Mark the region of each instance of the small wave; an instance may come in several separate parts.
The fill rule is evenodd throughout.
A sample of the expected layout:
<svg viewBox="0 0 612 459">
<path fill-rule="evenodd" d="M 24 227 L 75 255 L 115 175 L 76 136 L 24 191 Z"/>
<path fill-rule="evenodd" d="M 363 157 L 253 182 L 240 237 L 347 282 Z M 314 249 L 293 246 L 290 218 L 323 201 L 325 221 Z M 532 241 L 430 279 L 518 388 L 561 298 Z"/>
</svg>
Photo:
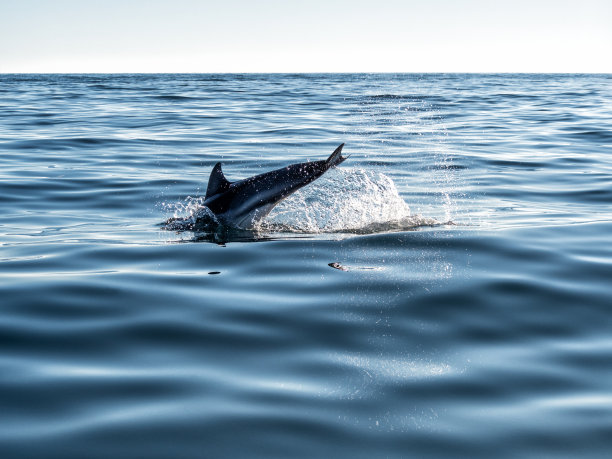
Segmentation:
<svg viewBox="0 0 612 459">
<path fill-rule="evenodd" d="M 92 89 L 107 90 L 115 91 L 126 90 L 132 89 L 132 88 L 124 86 L 115 85 L 103 84 L 93 84 L 88 87 Z"/>
<path fill-rule="evenodd" d="M 128 139 L 112 137 L 99 138 L 87 137 L 73 137 L 71 138 L 42 138 L 36 139 L 18 140 L 5 143 L 5 146 L 17 150 L 39 150 L 58 151 L 74 149 L 92 149 L 104 147 L 123 147 L 127 145 L 133 145 L 178 146 L 183 147 L 191 145 L 198 145 L 198 141 L 188 140 L 141 138 Z M 63 121 L 62 122 L 68 123 L 71 121 Z"/>
<path fill-rule="evenodd" d="M 498 96 L 502 98 L 517 99 L 533 100 L 537 100 L 541 97 L 540 96 L 535 94 L 521 93 L 499 93 Z"/>
<path fill-rule="evenodd" d="M 155 96 L 151 96 L 152 98 L 160 100 L 164 100 L 168 101 L 179 102 L 193 100 L 198 100 L 198 98 L 194 97 L 187 96 L 173 95 L 157 95 Z"/>
<path fill-rule="evenodd" d="M 424 98 L 422 97 L 414 97 L 405 95 L 397 94 L 377 94 L 373 95 L 364 96 L 369 100 L 421 100 Z"/>
<path fill-rule="evenodd" d="M 22 123 L 15 123 L 14 125 L 22 126 L 26 127 L 33 126 L 49 126 L 61 124 L 66 124 L 71 122 L 69 120 L 61 119 L 54 120 L 44 119 L 40 119 L 42 120 L 24 122 Z"/>
<path fill-rule="evenodd" d="M 610 131 L 599 129 L 594 128 L 592 129 L 583 130 L 581 129 L 570 129 L 569 137 L 577 139 L 600 142 L 604 143 L 608 143 L 612 142 L 612 134 Z"/>
<path fill-rule="evenodd" d="M 132 91 L 137 92 L 148 91 L 154 91 L 159 90 L 156 88 L 143 86 L 138 84 L 134 80 L 134 82 L 125 83 L 124 85 L 118 84 L 119 85 L 101 84 L 93 84 L 89 85 L 89 89 L 108 91 Z"/>
<path fill-rule="evenodd" d="M 72 138 L 49 138 L 33 139 L 14 141 L 9 144 L 11 148 L 20 149 L 35 149 L 58 150 L 73 148 L 81 148 L 91 146 L 107 145 L 117 143 L 117 139 L 101 138 L 76 137 Z"/>
</svg>

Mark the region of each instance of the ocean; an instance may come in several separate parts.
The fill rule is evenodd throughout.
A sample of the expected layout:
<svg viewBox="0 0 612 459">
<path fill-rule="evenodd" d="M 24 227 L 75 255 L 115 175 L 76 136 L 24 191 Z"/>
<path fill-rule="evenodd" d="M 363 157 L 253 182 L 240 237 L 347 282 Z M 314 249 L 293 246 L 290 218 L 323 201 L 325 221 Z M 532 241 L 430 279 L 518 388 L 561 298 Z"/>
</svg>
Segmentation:
<svg viewBox="0 0 612 459">
<path fill-rule="evenodd" d="M 0 456 L 4 458 L 199 458 L 608 457 L 612 448 L 612 75 L 560 74 L 139 74 L 29 75 L 0 74 Z M 256 230 L 203 229 L 196 226 L 212 165 L 221 160 L 225 175 L 233 181 L 302 161 L 326 159 L 341 142 L 348 160 L 278 205 Z M 165 226 L 168 218 L 192 224 Z"/>
</svg>

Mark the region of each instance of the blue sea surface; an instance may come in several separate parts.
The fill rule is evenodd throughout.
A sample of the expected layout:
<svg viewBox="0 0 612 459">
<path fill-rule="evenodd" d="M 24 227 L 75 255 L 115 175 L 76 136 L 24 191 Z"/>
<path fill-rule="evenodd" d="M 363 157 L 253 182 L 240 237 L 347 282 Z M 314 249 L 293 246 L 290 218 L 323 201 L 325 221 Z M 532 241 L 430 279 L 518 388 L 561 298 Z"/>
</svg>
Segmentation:
<svg viewBox="0 0 612 459">
<path fill-rule="evenodd" d="M 0 458 L 205 458 L 609 457 L 612 446 L 612 75 L 476 74 L 325 74 L 11 75 L 0 75 Z M 342 142 L 347 161 L 279 205 L 257 231 L 192 231 L 194 227 L 166 227 L 166 219 L 196 219 L 213 165 L 220 160 L 230 181 L 304 161 L 324 159 Z"/>
</svg>

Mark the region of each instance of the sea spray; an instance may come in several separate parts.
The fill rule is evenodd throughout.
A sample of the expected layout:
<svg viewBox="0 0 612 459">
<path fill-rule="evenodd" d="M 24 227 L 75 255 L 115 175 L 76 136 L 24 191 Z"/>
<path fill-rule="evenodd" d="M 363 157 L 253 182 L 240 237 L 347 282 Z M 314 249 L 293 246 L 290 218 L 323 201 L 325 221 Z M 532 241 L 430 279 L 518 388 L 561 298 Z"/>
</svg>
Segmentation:
<svg viewBox="0 0 612 459">
<path fill-rule="evenodd" d="M 311 233 L 335 233 L 342 232 L 361 233 L 380 232 L 413 228 L 417 226 L 432 225 L 438 223 L 433 219 L 411 215 L 410 208 L 400 196 L 391 178 L 381 173 L 361 169 L 345 168 L 336 168 L 314 184 L 299 190 L 276 206 L 268 216 L 259 225 L 260 230 Z"/>
</svg>

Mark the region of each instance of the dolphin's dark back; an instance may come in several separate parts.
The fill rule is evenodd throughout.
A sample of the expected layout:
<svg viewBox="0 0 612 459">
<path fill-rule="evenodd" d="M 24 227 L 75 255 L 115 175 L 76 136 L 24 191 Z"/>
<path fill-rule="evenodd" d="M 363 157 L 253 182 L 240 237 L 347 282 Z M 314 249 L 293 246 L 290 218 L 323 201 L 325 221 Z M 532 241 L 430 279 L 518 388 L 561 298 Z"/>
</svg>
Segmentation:
<svg viewBox="0 0 612 459">
<path fill-rule="evenodd" d="M 211 211 L 227 223 L 242 227 L 253 224 L 265 216 L 277 203 L 297 190 L 317 179 L 332 167 L 336 166 L 347 159 L 340 154 L 344 145 L 342 143 L 327 159 L 290 165 L 279 169 L 234 182 L 229 182 L 223 174 L 220 163 L 216 164 L 211 173 L 204 203 Z"/>
</svg>

